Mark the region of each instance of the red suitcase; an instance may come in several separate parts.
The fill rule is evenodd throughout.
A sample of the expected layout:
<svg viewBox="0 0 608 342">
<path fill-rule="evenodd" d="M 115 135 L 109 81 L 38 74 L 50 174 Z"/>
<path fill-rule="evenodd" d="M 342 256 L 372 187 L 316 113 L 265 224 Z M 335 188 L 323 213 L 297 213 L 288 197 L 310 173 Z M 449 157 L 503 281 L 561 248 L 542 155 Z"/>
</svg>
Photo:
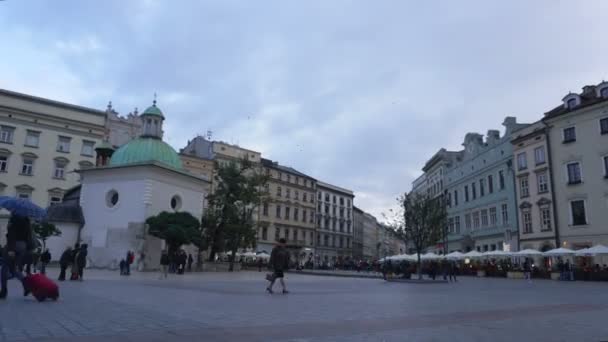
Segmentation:
<svg viewBox="0 0 608 342">
<path fill-rule="evenodd" d="M 27 276 L 24 280 L 26 286 L 37 300 L 41 302 L 49 298 L 55 300 L 57 300 L 59 296 L 59 290 L 57 284 L 46 276 L 42 274 L 38 273 Z"/>
</svg>

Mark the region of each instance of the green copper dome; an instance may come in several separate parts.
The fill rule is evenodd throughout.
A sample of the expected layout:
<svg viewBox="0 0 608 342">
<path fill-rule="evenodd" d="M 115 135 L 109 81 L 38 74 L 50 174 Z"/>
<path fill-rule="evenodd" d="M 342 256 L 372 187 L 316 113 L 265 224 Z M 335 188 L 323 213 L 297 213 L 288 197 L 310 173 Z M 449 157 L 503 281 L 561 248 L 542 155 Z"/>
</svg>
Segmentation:
<svg viewBox="0 0 608 342">
<path fill-rule="evenodd" d="M 154 101 L 154 104 L 146 109 L 141 115 L 151 115 L 158 116 L 164 119 L 164 116 L 162 112 L 156 105 L 156 101 Z"/>
<path fill-rule="evenodd" d="M 138 163 L 153 162 L 159 162 L 176 169 L 182 169 L 182 164 L 178 155 L 174 149 L 166 143 L 159 139 L 152 138 L 140 137 L 120 147 L 111 157 L 110 166 L 120 166 Z"/>
</svg>

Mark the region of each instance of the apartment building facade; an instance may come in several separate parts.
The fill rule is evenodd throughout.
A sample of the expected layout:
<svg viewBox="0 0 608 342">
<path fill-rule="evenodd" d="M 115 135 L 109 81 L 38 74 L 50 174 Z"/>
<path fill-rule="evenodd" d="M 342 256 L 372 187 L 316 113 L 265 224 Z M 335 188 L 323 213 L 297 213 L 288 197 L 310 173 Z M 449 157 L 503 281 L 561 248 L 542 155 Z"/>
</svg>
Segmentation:
<svg viewBox="0 0 608 342">
<path fill-rule="evenodd" d="M 343 261 L 352 257 L 353 225 L 353 207 L 354 193 L 350 190 L 319 181 L 317 181 L 316 193 L 317 203 L 317 219 L 316 226 L 317 230 L 316 253 L 316 260 L 317 264 L 321 263 L 332 264 Z"/>
</svg>

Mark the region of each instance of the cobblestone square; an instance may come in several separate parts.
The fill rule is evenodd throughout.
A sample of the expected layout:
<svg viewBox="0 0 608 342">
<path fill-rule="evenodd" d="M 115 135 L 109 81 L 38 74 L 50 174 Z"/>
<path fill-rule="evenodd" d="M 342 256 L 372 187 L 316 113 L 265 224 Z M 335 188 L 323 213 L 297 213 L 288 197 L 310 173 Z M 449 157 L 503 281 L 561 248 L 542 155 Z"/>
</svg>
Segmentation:
<svg viewBox="0 0 608 342">
<path fill-rule="evenodd" d="M 57 302 L 38 303 L 32 297 L 22 298 L 17 281 L 11 281 L 9 299 L 0 303 L 0 341 L 35 340 L 40 341 L 132 341 L 451 341 L 608 341 L 608 326 L 605 318 L 608 311 L 608 298 L 604 283 L 537 281 L 530 283 L 518 280 L 462 278 L 455 284 L 415 284 L 387 283 L 377 279 L 338 278 L 288 274 L 289 295 L 265 293 L 264 273 L 252 272 L 174 275 L 167 280 L 158 280 L 158 274 L 146 273 L 124 277 L 105 271 L 88 271 L 86 282 L 61 282 L 61 299 Z M 56 270 L 51 270 L 51 276 L 55 276 Z"/>
</svg>

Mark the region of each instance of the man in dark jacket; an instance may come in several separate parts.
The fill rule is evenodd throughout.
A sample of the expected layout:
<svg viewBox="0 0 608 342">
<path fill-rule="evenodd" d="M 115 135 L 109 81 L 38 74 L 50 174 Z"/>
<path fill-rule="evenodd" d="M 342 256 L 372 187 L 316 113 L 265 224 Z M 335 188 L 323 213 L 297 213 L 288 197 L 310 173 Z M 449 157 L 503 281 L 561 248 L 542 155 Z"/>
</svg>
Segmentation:
<svg viewBox="0 0 608 342">
<path fill-rule="evenodd" d="M 33 236 L 29 218 L 21 216 L 12 215 L 8 223 L 6 236 L 7 244 L 3 251 L 3 261 L 0 273 L 1 282 L 0 299 L 6 299 L 8 292 L 7 283 L 10 273 L 22 282 L 25 297 L 30 293 L 23 281 L 24 277 L 22 273 L 22 263 L 23 257 L 33 249 Z"/>
<path fill-rule="evenodd" d="M 86 267 L 88 252 L 88 245 L 86 244 L 82 244 L 78 253 L 76 257 L 77 268 L 78 274 L 78 280 L 83 281 L 83 272 L 85 267 Z"/>
<path fill-rule="evenodd" d="M 278 245 L 273 248 L 270 259 L 269 265 L 273 271 L 273 275 L 272 280 L 270 284 L 266 289 L 268 293 L 273 293 L 272 289 L 276 280 L 276 279 L 280 279 L 280 282 L 283 289 L 282 293 L 287 294 L 288 292 L 285 285 L 284 276 L 284 271 L 288 270 L 290 255 L 286 248 L 286 239 L 281 238 Z"/>
<path fill-rule="evenodd" d="M 72 248 L 68 246 L 64 252 L 62 254 L 59 261 L 60 265 L 60 274 L 58 280 L 60 281 L 64 281 L 65 279 L 66 271 L 67 269 L 70 265 L 72 261 Z"/>
</svg>

